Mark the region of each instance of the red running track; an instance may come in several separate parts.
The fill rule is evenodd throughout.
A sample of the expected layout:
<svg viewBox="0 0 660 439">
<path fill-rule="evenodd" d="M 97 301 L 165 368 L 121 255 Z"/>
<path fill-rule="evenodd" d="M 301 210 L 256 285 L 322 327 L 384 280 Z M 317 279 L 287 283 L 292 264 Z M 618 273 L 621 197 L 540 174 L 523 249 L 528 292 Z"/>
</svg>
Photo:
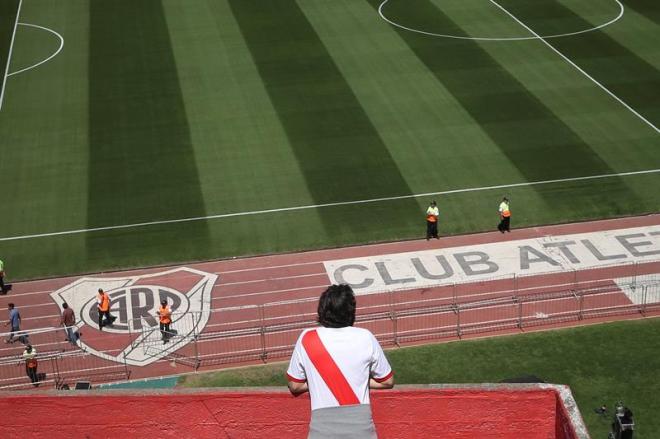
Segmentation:
<svg viewBox="0 0 660 439">
<path fill-rule="evenodd" d="M 645 216 L 516 230 L 504 236 L 496 232 L 448 237 L 435 241 L 418 240 L 377 244 L 372 245 L 190 264 L 185 266 L 220 276 L 212 289 L 210 320 L 201 334 L 252 327 L 263 321 L 267 324 L 280 324 L 313 320 L 316 305 L 315 300 L 330 281 L 324 266 L 324 261 L 466 246 L 471 246 L 533 238 L 660 225 L 660 215 Z M 574 288 L 607 288 L 607 292 L 585 298 L 583 305 L 586 311 L 612 306 L 625 306 L 631 303 L 611 279 L 630 276 L 630 265 L 609 267 L 517 278 L 495 279 L 449 286 L 429 287 L 358 297 L 359 315 L 388 312 L 394 302 L 398 311 L 420 308 L 420 301 L 427 307 L 439 307 L 486 300 L 495 301 L 515 294 L 529 296 Z M 12 301 L 21 312 L 23 330 L 57 326 L 59 322 L 59 307 L 50 296 L 52 292 L 75 281 L 78 277 L 16 282 L 10 295 L 0 297 L 0 308 Z M 529 319 L 541 313 L 561 314 L 562 310 L 574 307 L 574 298 L 555 298 L 544 301 L 525 303 L 518 309 L 509 304 L 495 305 L 487 312 L 482 309 L 466 310 L 461 313 L 461 324 L 473 328 L 462 335 L 492 335 L 492 331 L 511 332 L 509 325 L 484 331 L 480 324 L 487 322 L 509 321 L 517 311 Z M 91 345 L 101 343 L 105 352 L 118 353 L 137 336 L 101 332 L 95 327 L 85 325 L 81 331 L 85 342 Z M 424 337 L 406 339 L 405 334 L 440 325 L 450 328 L 457 322 L 448 314 L 444 314 L 447 322 L 425 320 L 414 316 L 402 318 L 397 322 L 400 342 L 424 342 Z M 142 378 L 188 372 L 194 369 L 171 362 L 168 358 L 143 367 L 131 367 L 131 378 Z M 197 355 L 211 355 L 220 351 L 242 349 L 237 343 L 244 343 L 244 349 L 257 349 L 261 341 L 258 335 L 244 337 L 241 341 L 210 340 Z M 294 342 L 300 330 L 296 329 L 288 332 L 265 336 L 268 346 L 287 346 Z M 62 342 L 63 331 L 58 340 L 42 341 L 40 352 L 62 349 L 76 353 L 78 349 Z M 158 273 L 171 269 L 159 267 L 118 273 L 103 273 L 104 278 Z M 169 285 L 184 291 L 191 283 L 190 274 L 180 273 L 168 279 Z M 376 333 L 391 334 L 391 322 L 384 320 L 363 322 Z M 76 359 L 78 365 L 88 363 L 89 368 L 111 368 L 111 362 L 88 355 L 88 360 Z M 636 275 L 660 273 L 660 261 L 638 265 Z M 0 358 L 21 354 L 23 346 L 17 344 L 0 346 Z M 580 324 L 573 319 L 557 319 L 544 324 L 542 328 Z M 591 319 L 587 322 L 637 317 L 615 313 Z M 285 303 L 267 306 L 265 316 L 258 306 L 277 302 Z M 186 355 L 192 355 L 189 346 L 181 350 Z M 31 337 L 33 344 L 41 338 L 36 335 Z M 89 291 L 90 298 L 96 293 Z"/>
</svg>

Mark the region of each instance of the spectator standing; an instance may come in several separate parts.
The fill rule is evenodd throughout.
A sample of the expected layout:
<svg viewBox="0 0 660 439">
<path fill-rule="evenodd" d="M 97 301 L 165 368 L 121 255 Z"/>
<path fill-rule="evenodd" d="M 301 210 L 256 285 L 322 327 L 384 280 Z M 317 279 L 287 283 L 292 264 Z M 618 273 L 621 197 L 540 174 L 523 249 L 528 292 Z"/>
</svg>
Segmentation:
<svg viewBox="0 0 660 439">
<path fill-rule="evenodd" d="M 510 205 L 509 200 L 504 196 L 499 208 L 500 222 L 498 226 L 498 229 L 501 233 L 510 232 L 510 222 L 511 216 Z"/>
<path fill-rule="evenodd" d="M 439 210 L 437 206 L 435 201 L 432 201 L 427 209 L 426 213 L 427 229 L 426 239 L 429 240 L 432 238 L 439 239 L 438 232 L 438 224 Z"/>
<path fill-rule="evenodd" d="M 160 328 L 163 344 L 168 343 L 171 336 L 170 327 L 172 321 L 171 318 L 171 310 L 167 303 L 166 299 L 161 300 L 161 305 L 157 312 L 159 318 Z"/>
<path fill-rule="evenodd" d="M 103 326 L 112 325 L 116 319 L 116 317 L 110 314 L 110 299 L 107 293 L 101 288 L 99 287 L 97 297 L 98 319 L 99 330 L 102 330 Z M 105 322 L 103 321 L 103 317 L 105 317 Z"/>
<path fill-rule="evenodd" d="M 31 346 L 33 345 L 28 344 L 25 349 L 23 353 L 23 358 L 25 362 L 26 373 L 35 387 L 39 387 L 37 372 L 38 363 L 36 357 L 36 349 Z"/>
<path fill-rule="evenodd" d="M 70 308 L 65 301 L 62 305 L 63 310 L 60 323 L 64 326 L 66 335 L 66 341 L 70 342 L 73 346 L 77 346 L 77 341 L 79 334 L 76 330 L 75 322 L 76 323 L 74 311 Z"/>
<path fill-rule="evenodd" d="M 9 319 L 5 326 L 10 326 L 11 328 L 9 339 L 5 340 L 5 343 L 14 343 L 14 335 L 19 335 L 18 333 L 20 330 L 21 317 L 19 311 L 15 307 L 14 303 L 9 303 L 8 305 Z"/>
<path fill-rule="evenodd" d="M 321 294 L 318 307 L 318 320 L 321 327 L 304 330 L 296 343 L 287 372 L 289 390 L 296 396 L 309 391 L 312 411 L 308 438 L 314 439 L 337 438 L 377 438 L 371 414 L 369 389 L 385 389 L 393 387 L 394 381 L 392 369 L 379 343 L 369 330 L 354 327 L 356 302 L 352 289 L 347 285 L 332 285 Z"/>
</svg>

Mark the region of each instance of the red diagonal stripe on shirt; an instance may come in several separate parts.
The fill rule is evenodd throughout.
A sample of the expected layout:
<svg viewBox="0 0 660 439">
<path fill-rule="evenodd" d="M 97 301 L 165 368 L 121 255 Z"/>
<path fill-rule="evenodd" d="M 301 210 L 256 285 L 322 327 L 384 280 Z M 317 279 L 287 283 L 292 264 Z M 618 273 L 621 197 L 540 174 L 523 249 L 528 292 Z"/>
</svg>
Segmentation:
<svg viewBox="0 0 660 439">
<path fill-rule="evenodd" d="M 306 332 L 301 342 L 308 356 L 321 377 L 340 405 L 348 405 L 361 404 L 358 398 L 343 374 L 321 341 L 316 330 Z"/>
</svg>

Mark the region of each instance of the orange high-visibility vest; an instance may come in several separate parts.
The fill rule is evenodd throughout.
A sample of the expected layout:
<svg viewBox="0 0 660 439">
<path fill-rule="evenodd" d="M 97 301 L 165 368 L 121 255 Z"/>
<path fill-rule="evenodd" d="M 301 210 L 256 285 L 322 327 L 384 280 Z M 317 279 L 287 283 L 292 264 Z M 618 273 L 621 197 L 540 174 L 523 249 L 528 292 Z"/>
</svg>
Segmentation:
<svg viewBox="0 0 660 439">
<path fill-rule="evenodd" d="M 109 311 L 110 305 L 110 301 L 109 296 L 104 291 L 103 293 L 99 293 L 98 297 L 100 301 L 98 305 L 99 312 L 100 311 L 105 312 Z"/>
<path fill-rule="evenodd" d="M 431 222 L 435 222 L 437 221 L 437 217 L 434 215 L 429 214 L 428 216 L 427 214 L 427 221 Z"/>
<path fill-rule="evenodd" d="M 28 358 L 26 361 L 26 366 L 29 368 L 37 368 L 37 359 L 33 357 L 32 358 Z"/>
<path fill-rule="evenodd" d="M 511 215 L 510 211 L 507 209 L 502 212 L 502 217 L 510 217 Z"/>
<path fill-rule="evenodd" d="M 167 306 L 162 306 L 159 308 L 160 322 L 162 324 L 167 324 L 171 323 L 171 312 L 168 306 L 166 305 Z"/>
</svg>

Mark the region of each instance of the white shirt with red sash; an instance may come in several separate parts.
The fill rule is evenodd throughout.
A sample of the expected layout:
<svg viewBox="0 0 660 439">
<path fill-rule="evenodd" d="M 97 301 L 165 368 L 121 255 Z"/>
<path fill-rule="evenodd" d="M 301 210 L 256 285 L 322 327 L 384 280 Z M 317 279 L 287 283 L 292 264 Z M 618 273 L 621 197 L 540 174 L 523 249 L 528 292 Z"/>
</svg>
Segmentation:
<svg viewBox="0 0 660 439">
<path fill-rule="evenodd" d="M 375 381 L 384 382 L 393 375 L 391 367 L 380 345 L 372 333 L 366 329 L 353 327 L 333 328 L 320 327 L 303 331 L 296 344 L 287 373 L 288 380 L 296 382 L 307 382 L 311 399 L 311 410 L 356 404 L 369 404 L 369 379 L 373 377 Z"/>
</svg>

